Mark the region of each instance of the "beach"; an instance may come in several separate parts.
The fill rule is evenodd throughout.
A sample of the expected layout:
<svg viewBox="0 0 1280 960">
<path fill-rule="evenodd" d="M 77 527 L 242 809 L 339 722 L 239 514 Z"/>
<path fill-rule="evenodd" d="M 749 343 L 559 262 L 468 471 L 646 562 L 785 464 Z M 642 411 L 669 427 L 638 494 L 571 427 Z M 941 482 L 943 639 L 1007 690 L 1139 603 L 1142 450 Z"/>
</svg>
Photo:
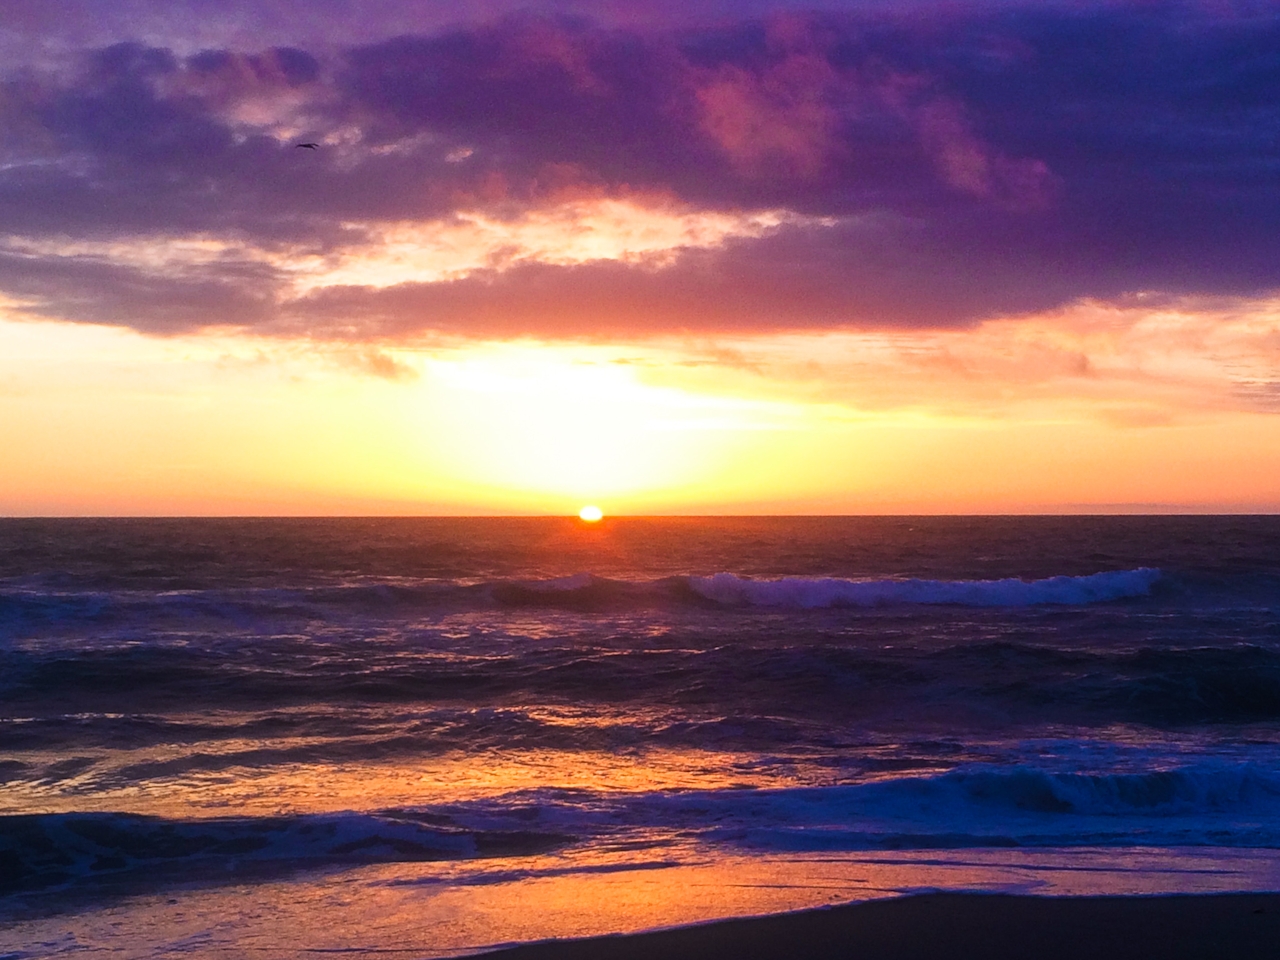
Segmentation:
<svg viewBox="0 0 1280 960">
<path fill-rule="evenodd" d="M 635 935 L 532 944 L 483 954 L 493 960 L 649 960 L 703 960 L 720 957 L 738 960 L 996 960 L 1205 960 L 1218 957 L 1236 960 L 1272 960 L 1280 951 L 1280 894 L 1141 897 L 1037 897 L 937 893 L 758 918 L 720 922 Z"/>
</svg>

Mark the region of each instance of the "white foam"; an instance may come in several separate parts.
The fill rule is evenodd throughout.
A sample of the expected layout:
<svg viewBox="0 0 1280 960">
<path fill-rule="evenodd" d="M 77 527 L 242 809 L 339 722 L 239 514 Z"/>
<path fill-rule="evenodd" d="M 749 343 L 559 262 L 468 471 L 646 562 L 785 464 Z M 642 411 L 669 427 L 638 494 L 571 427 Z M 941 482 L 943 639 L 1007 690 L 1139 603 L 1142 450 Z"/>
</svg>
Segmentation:
<svg viewBox="0 0 1280 960">
<path fill-rule="evenodd" d="M 1162 573 L 1158 569 L 1142 568 L 1080 576 L 1059 576 L 1037 580 L 1007 579 L 954 581 L 914 579 L 883 579 L 867 580 L 789 577 L 756 581 L 729 573 L 689 578 L 690 587 L 705 598 L 725 605 L 799 608 L 804 609 L 847 606 L 860 607 L 907 604 L 947 604 L 984 607 L 1025 606 L 1041 604 L 1079 605 L 1147 595 Z"/>
</svg>

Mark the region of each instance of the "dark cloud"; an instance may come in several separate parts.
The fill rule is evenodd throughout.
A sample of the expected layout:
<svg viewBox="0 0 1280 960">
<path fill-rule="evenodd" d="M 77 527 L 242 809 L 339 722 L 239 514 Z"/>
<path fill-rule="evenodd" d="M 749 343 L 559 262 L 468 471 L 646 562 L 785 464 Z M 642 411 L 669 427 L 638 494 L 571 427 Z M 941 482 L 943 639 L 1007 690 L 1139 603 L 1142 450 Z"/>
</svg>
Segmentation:
<svg viewBox="0 0 1280 960">
<path fill-rule="evenodd" d="M 603 335 L 679 329 L 765 329 L 872 325 L 950 325 L 1144 289 L 1170 294 L 1248 295 L 1280 287 L 1280 16 L 1267 5 L 1132 2 L 1095 5 L 989 5 L 778 15 L 680 28 L 526 14 L 333 49 L 290 46 L 180 51 L 134 42 L 85 52 L 71 69 L 19 70 L 0 89 L 0 230 L 44 250 L 66 239 L 136 243 L 196 235 L 271 255 L 331 254 L 363 242 L 380 221 L 430 220 L 466 210 L 501 219 L 583 196 L 659 197 L 684 209 L 731 212 L 785 209 L 810 220 L 653 263 L 519 264 L 444 282 L 325 290 L 291 302 L 282 273 L 240 259 L 171 271 L 26 253 L 0 261 L 0 290 L 70 319 L 173 330 L 212 322 L 358 337 L 443 329 L 462 334 Z M 319 152 L 293 148 L 298 138 L 321 140 Z"/>
<path fill-rule="evenodd" d="M 655 267 L 603 260 L 568 266 L 526 263 L 503 269 L 482 270 L 447 282 L 401 284 L 386 288 L 330 287 L 285 305 L 279 329 L 349 338 L 394 337 L 425 329 L 490 337 L 641 337 L 651 333 L 725 331 L 758 332 L 846 327 L 921 328 L 965 325 L 981 318 L 1018 315 L 1053 308 L 1084 296 L 1116 301 L 1135 291 L 1160 291 L 1169 298 L 1209 292 L 1226 295 L 1262 292 L 1275 281 L 1275 263 L 1257 255 L 1231 262 L 1226 256 L 1162 263 L 1154 255 L 1124 263 L 1084 250 L 1062 255 L 1024 224 L 1017 230 L 989 215 L 981 261 L 968 253 L 967 238 L 934 231 L 929 225 L 907 221 L 781 228 L 762 239 L 731 239 L 719 248 L 687 251 L 672 264 Z M 984 223 L 967 221 L 964 230 L 982 230 Z"/>
<path fill-rule="evenodd" d="M 760 17 L 782 9 L 810 10 L 817 8 L 868 10 L 913 6 L 927 8 L 950 0 L 699 0 L 695 4 L 685 0 L 452 0 L 448 3 L 425 4 L 419 0 L 113 0 L 109 4 L 98 0 L 5 0 L 0 25 L 0 50 L 9 62 L 28 62 L 52 51 L 107 45 L 122 39 L 136 39 L 189 52 L 205 47 L 243 48 L 263 44 L 346 45 L 371 42 L 390 36 L 432 32 L 459 24 L 490 21 L 514 13 L 532 10 L 547 15 L 586 15 L 614 25 L 658 28 L 675 24 L 717 23 L 731 18 Z M 1074 0 L 1040 0 L 1044 2 L 1070 2 Z M 988 5 L 1007 0 L 987 0 Z"/>
<path fill-rule="evenodd" d="M 923 327 L 962 323 L 979 314 L 1022 312 L 1061 302 L 1070 286 L 1055 278 L 1034 287 L 1021 282 L 1025 265 L 1015 257 L 975 272 L 964 260 L 950 257 L 910 225 L 823 228 L 785 228 L 762 240 L 731 240 L 721 249 L 688 251 L 673 264 L 659 267 L 600 261 L 568 266 L 527 263 L 501 270 L 480 271 L 450 282 L 405 284 L 379 290 L 354 287 L 327 288 L 289 306 L 285 323 L 338 336 L 393 336 L 424 328 L 465 335 L 582 337 L 637 336 L 656 331 L 740 330 L 756 331 L 845 325 L 853 318 L 865 324 Z M 923 262 L 929 264 L 930 283 L 920 283 Z"/>
<path fill-rule="evenodd" d="M 232 261 L 158 272 L 87 256 L 35 257 L 0 252 L 0 288 L 19 301 L 21 310 L 34 316 L 130 327 L 148 333 L 169 334 L 229 323 L 243 327 L 273 323 L 277 312 L 275 293 L 280 284 L 271 270 L 258 263 Z"/>
</svg>

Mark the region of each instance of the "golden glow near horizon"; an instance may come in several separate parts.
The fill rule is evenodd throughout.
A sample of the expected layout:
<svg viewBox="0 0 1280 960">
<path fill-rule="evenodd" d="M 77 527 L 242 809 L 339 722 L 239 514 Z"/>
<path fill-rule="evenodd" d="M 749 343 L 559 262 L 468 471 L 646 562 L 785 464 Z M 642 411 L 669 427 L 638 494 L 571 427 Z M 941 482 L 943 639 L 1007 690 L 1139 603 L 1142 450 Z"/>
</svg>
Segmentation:
<svg viewBox="0 0 1280 960">
<path fill-rule="evenodd" d="M 1269 302 L 1144 310 L 1085 303 L 1054 314 L 988 323 L 974 330 L 742 336 L 611 345 L 533 342 L 371 345 L 275 339 L 217 332 L 165 339 L 104 327 L 0 319 L 0 514 L 569 513 L 601 497 L 618 513 L 889 513 L 1280 509 L 1280 403 L 1275 392 L 1280 306 Z"/>
<path fill-rule="evenodd" d="M 581 520 L 588 523 L 594 523 L 603 519 L 603 512 L 598 506 L 592 505 L 586 505 L 581 508 L 578 515 Z"/>
</svg>

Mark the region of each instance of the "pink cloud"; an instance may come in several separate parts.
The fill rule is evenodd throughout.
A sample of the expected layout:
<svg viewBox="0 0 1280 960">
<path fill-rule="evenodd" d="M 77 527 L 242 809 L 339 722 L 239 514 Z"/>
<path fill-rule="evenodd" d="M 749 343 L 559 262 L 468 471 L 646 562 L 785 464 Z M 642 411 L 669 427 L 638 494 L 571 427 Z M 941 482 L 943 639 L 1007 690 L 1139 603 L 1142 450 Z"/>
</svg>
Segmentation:
<svg viewBox="0 0 1280 960">
<path fill-rule="evenodd" d="M 912 118 L 925 151 L 931 158 L 944 182 L 950 187 L 973 196 L 991 200 L 1007 209 L 1039 210 L 1047 208 L 1052 202 L 1060 181 L 1041 159 L 1011 159 L 981 140 L 974 132 L 962 105 L 950 98 L 937 96 L 915 109 Z"/>
</svg>

